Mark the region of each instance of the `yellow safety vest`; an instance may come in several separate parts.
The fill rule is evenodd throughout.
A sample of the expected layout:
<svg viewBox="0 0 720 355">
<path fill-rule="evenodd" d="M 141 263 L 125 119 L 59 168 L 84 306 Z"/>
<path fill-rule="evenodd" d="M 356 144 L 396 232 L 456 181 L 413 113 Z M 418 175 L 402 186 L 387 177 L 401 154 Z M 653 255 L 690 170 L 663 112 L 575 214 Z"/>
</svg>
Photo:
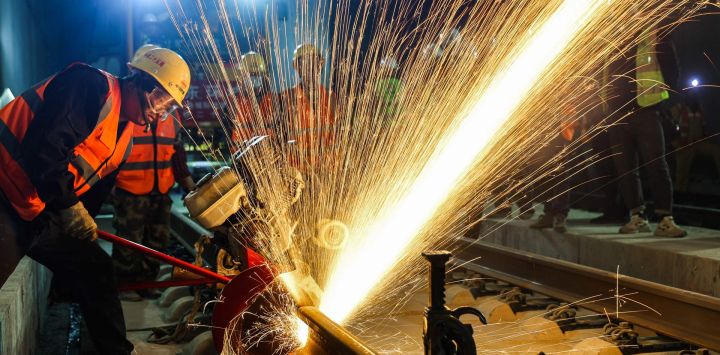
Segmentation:
<svg viewBox="0 0 720 355">
<path fill-rule="evenodd" d="M 669 93 L 665 88 L 665 82 L 657 60 L 655 46 L 657 35 L 655 33 L 644 36 L 638 45 L 636 55 L 636 68 L 637 102 L 640 107 L 648 107 L 659 103 L 669 98 Z"/>
</svg>

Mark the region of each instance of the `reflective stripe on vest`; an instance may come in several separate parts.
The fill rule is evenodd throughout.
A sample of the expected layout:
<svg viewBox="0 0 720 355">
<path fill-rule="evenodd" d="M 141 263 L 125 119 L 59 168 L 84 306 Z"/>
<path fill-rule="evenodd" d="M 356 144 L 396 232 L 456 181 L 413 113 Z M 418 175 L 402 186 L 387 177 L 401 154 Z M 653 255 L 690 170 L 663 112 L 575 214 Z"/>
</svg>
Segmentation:
<svg viewBox="0 0 720 355">
<path fill-rule="evenodd" d="M 665 88 L 665 82 L 659 65 L 658 64 L 655 45 L 657 38 L 656 33 L 645 35 L 638 45 L 636 55 L 636 68 L 637 102 L 640 107 L 646 107 L 654 105 L 668 99 L 670 94 Z"/>
<path fill-rule="evenodd" d="M 137 195 L 143 195 L 151 193 L 154 189 L 163 194 L 167 193 L 175 182 L 175 178 L 172 169 L 171 159 L 175 151 L 174 145 L 177 140 L 177 133 L 181 127 L 177 118 L 172 116 L 164 121 L 157 121 L 157 127 L 146 132 L 144 127 L 136 126 L 133 132 L 133 147 L 126 162 L 121 168 L 116 181 L 117 187 Z"/>
<path fill-rule="evenodd" d="M 31 221 L 44 210 L 45 204 L 38 195 L 37 191 L 21 165 L 23 158 L 19 147 L 44 99 L 44 91 L 54 77 L 54 75 L 28 90 L 0 110 L 0 142 L 3 147 L 0 151 L 0 187 L 23 220 Z M 117 131 L 121 100 L 119 84 L 117 78 L 105 72 L 99 70 L 107 79 L 109 89 L 95 127 L 88 137 L 72 150 L 68 171 L 74 175 L 74 188 L 78 196 L 90 189 L 93 184 L 117 168 L 122 159 L 126 155 L 129 142 L 129 133 L 122 133 L 127 138 L 117 141 Z M 74 63 L 65 69 L 84 64 Z"/>
</svg>

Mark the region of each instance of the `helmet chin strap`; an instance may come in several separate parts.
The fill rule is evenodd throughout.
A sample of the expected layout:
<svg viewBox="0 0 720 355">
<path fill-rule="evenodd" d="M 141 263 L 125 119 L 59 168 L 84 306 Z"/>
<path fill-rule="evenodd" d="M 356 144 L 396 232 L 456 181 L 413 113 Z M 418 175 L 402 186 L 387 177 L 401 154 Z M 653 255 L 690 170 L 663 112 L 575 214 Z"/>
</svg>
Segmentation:
<svg viewBox="0 0 720 355">
<path fill-rule="evenodd" d="M 142 116 L 145 123 L 145 127 L 144 132 L 148 132 L 151 128 L 150 124 L 150 120 L 148 118 L 146 113 L 147 109 L 147 100 L 143 92 L 143 91 L 138 88 L 136 88 L 139 101 L 140 101 L 141 111 Z"/>
</svg>

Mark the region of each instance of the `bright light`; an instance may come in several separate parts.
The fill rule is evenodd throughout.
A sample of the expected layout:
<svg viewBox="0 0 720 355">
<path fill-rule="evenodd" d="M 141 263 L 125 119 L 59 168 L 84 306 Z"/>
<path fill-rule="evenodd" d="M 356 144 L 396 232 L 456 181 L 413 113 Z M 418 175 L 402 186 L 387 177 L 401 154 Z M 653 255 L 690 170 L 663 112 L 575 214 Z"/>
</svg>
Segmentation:
<svg viewBox="0 0 720 355">
<path fill-rule="evenodd" d="M 697 87 L 699 84 L 699 80 L 696 78 L 695 78 L 691 80 L 691 84 L 693 87 Z"/>
<path fill-rule="evenodd" d="M 507 60 L 491 81 L 491 86 L 477 95 L 477 102 L 455 130 L 447 135 L 421 173 L 396 205 L 383 208 L 384 213 L 368 229 L 363 231 L 361 245 L 344 250 L 326 288 L 320 309 L 333 320 L 339 323 L 344 321 L 393 267 L 422 228 L 446 200 L 501 126 L 508 120 L 552 62 L 556 60 L 570 42 L 589 19 L 600 12 L 599 7 L 610 3 L 606 0 L 566 0 L 532 37 Z"/>
</svg>

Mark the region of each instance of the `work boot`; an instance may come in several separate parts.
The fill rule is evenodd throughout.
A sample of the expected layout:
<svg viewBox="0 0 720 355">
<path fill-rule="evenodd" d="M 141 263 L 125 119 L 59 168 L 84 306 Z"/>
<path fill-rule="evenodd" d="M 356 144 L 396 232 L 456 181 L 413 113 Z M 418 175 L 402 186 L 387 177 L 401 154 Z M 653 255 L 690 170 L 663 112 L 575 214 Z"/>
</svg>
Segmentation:
<svg viewBox="0 0 720 355">
<path fill-rule="evenodd" d="M 619 233 L 624 234 L 644 233 L 651 232 L 651 230 L 648 222 L 645 218 L 638 214 L 632 214 L 630 221 L 620 228 Z"/>
<path fill-rule="evenodd" d="M 658 224 L 655 230 L 654 235 L 660 237 L 670 237 L 677 238 L 686 236 L 687 232 L 681 229 L 676 225 L 672 216 L 664 216 Z"/>
<path fill-rule="evenodd" d="M 554 227 L 554 219 L 552 215 L 546 214 L 542 214 L 538 219 L 538 220 L 529 226 L 530 228 L 537 229 L 541 229 L 550 228 Z"/>
<path fill-rule="evenodd" d="M 566 221 L 567 216 L 566 216 L 562 214 L 554 215 L 554 219 L 553 228 L 556 232 L 561 233 L 565 233 L 567 232 Z"/>
</svg>

